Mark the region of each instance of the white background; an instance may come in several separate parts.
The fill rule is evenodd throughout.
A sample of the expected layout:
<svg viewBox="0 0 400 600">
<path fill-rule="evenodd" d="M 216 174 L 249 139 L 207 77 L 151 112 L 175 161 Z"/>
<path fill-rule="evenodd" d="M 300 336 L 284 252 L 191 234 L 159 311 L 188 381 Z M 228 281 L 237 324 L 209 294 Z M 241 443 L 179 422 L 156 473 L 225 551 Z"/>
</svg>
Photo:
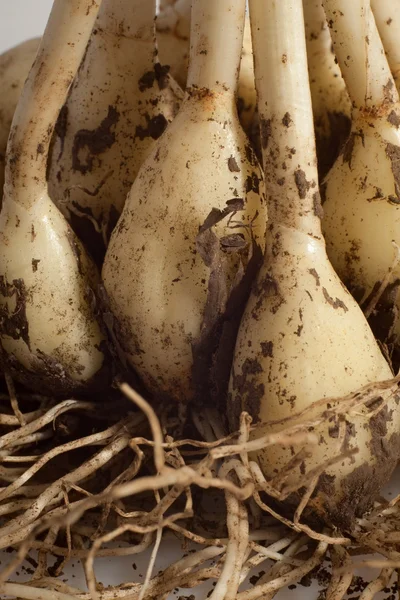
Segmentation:
<svg viewBox="0 0 400 600">
<path fill-rule="evenodd" d="M 41 35 L 43 31 L 53 0 L 0 0 L 0 53 L 17 44 L 27 39 Z M 142 581 L 149 555 L 142 557 L 130 557 L 116 560 L 104 559 L 98 561 L 96 571 L 99 579 L 104 585 L 120 583 L 124 581 Z M 314 600 L 317 596 L 316 587 L 306 588 L 299 586 L 292 592 L 285 590 L 278 594 L 277 600 Z M 155 573 L 162 566 L 168 564 L 170 560 L 180 554 L 179 544 L 175 542 L 167 542 L 162 548 L 160 559 L 157 563 Z M 69 577 L 70 584 L 79 587 L 85 587 L 82 569 L 80 563 L 75 563 L 75 568 L 67 570 L 65 575 Z M 195 595 L 198 600 L 203 600 L 206 596 L 206 590 L 203 586 Z M 0 560 L 3 567 L 10 559 L 10 554 L 0 553 Z M 184 589 L 181 593 L 188 595 L 193 592 Z M 131 567 L 134 561 L 137 565 L 137 571 Z M 180 593 L 175 593 L 170 597 L 176 599 Z M 398 483 L 400 476 L 399 470 L 395 479 Z M 397 486 L 391 486 L 393 494 Z M 262 571 L 262 566 L 255 571 Z M 23 576 L 19 579 L 27 579 Z M 381 594 L 377 598 L 382 598 Z"/>
<path fill-rule="evenodd" d="M 30 38 L 41 35 L 45 26 L 50 9 L 52 5 L 52 0 L 0 0 L 0 53 L 17 44 Z"/>
</svg>

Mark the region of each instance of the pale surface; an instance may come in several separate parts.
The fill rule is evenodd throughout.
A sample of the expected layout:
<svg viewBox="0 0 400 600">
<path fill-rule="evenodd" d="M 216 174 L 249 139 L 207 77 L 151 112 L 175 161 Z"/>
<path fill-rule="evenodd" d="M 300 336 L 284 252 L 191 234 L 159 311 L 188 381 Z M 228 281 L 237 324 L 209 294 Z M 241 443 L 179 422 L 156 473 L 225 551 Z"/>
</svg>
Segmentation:
<svg viewBox="0 0 400 600">
<path fill-rule="evenodd" d="M 0 0 L 0 53 L 24 40 L 42 34 L 47 17 L 52 4 L 52 0 L 13 0 L 9 2 L 5 0 Z M 143 581 L 149 553 L 138 557 L 124 557 L 113 560 L 108 558 L 100 559 L 96 562 L 96 571 L 98 579 L 105 585 L 117 584 L 126 581 Z M 293 591 L 284 590 L 276 596 L 276 600 L 316 600 L 318 595 L 318 588 L 314 583 L 312 587 L 297 586 Z M 180 543 L 172 537 L 170 542 L 166 542 L 162 547 L 155 569 L 156 574 L 160 568 L 168 565 L 170 561 L 180 556 Z M 70 585 L 86 589 L 81 563 L 73 561 L 73 567 L 66 569 L 64 579 L 68 578 Z M 204 585 L 197 589 L 194 593 L 196 600 L 204 600 L 209 589 Z M 0 568 L 4 568 L 14 554 L 0 552 Z M 193 592 L 188 590 L 183 590 L 170 595 L 171 600 L 177 599 L 182 595 L 190 596 Z M 21 581 L 27 581 L 30 575 L 22 568 L 17 570 L 21 575 L 15 579 Z M 392 493 L 399 487 L 400 479 L 400 473 L 398 469 L 393 479 L 397 484 L 392 486 Z M 257 574 L 266 568 L 261 564 L 254 573 Z M 371 578 L 377 571 L 368 569 L 368 574 Z M 386 596 L 380 593 L 375 600 L 380 600 Z M 31 568 L 30 564 L 24 563 L 25 568 Z M 133 568 L 132 564 L 136 564 L 136 569 Z"/>
</svg>

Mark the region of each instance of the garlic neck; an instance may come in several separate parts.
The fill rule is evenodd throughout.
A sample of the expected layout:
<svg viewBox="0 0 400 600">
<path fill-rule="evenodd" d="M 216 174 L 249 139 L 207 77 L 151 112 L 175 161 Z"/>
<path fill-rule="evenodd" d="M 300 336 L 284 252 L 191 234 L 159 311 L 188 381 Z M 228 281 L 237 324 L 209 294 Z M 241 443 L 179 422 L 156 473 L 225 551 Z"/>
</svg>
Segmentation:
<svg viewBox="0 0 400 600">
<path fill-rule="evenodd" d="M 236 105 L 236 96 L 233 90 L 201 88 L 194 86 L 186 89 L 184 104 L 184 110 L 193 114 L 193 119 L 198 120 L 219 121 L 217 122 L 226 121 L 227 117 L 235 120 L 239 124 Z"/>
<path fill-rule="evenodd" d="M 382 106 L 377 110 L 370 110 L 366 109 L 362 110 L 354 109 L 352 117 L 352 133 L 360 136 L 379 134 L 386 142 L 399 145 L 400 141 L 400 103 L 391 103 Z"/>
<path fill-rule="evenodd" d="M 325 67 L 332 69 L 340 76 L 340 71 L 334 61 L 334 57 L 332 53 L 332 42 L 330 33 L 324 10 L 323 11 L 322 0 L 303 0 L 305 26 L 307 50 L 308 62 L 310 73 L 310 79 L 312 80 L 315 72 L 319 71 Z"/>
<path fill-rule="evenodd" d="M 235 92 L 237 85 L 243 40 L 243 35 L 246 0 L 193 0 L 191 22 L 191 35 L 190 62 L 187 85 L 189 89 L 195 87 L 210 90 L 228 91 Z"/>
</svg>

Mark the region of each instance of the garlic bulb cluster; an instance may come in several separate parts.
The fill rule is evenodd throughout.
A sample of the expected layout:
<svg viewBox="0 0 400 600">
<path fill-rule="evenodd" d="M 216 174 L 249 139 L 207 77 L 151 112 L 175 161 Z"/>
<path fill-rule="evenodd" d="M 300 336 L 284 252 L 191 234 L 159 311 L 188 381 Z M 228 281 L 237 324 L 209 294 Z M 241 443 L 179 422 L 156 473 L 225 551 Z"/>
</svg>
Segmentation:
<svg viewBox="0 0 400 600">
<path fill-rule="evenodd" d="M 400 307 L 400 265 L 393 266 L 393 242 L 400 246 L 400 107 L 398 93 L 397 0 L 250 0 L 248 18 L 245 0 L 164 0 L 156 19 L 156 0 L 54 0 L 53 10 L 14 115 L 7 143 L 3 203 L 0 215 L 0 365 L 19 382 L 52 395 L 93 392 L 110 385 L 113 372 L 135 375 L 151 400 L 183 408 L 189 402 L 206 402 L 226 407 L 231 429 L 237 428 L 241 411 L 247 411 L 258 426 L 250 433 L 255 438 L 292 427 L 314 428 L 320 442 L 312 449 L 270 445 L 250 456 L 272 486 L 277 473 L 284 473 L 286 483 L 298 491 L 304 479 L 315 483 L 312 503 L 321 518 L 333 526 L 350 530 L 355 517 L 368 509 L 400 458 L 400 408 L 397 395 L 385 395 L 380 411 L 360 402 L 356 410 L 342 410 L 343 399 L 365 386 L 389 381 L 393 373 L 353 295 L 366 302 L 391 273 L 391 317 Z M 11 51 L 8 70 L 0 58 L 0 77 L 20 83 L 38 42 Z M 0 134 L 0 156 L 17 98 L 11 91 L 0 100 L 0 114 L 6 115 Z M 390 343 L 400 340 L 400 320 L 391 319 Z M 258 162 L 256 149 L 245 133 L 256 131 L 263 165 Z"/>
</svg>

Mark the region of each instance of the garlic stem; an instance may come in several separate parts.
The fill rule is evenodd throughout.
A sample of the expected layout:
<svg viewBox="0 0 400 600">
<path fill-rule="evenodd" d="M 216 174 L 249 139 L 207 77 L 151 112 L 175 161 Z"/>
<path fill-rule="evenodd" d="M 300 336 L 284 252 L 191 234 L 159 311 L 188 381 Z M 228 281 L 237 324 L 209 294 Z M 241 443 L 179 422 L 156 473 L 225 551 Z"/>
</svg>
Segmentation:
<svg viewBox="0 0 400 600">
<path fill-rule="evenodd" d="M 155 23 L 156 11 L 156 0 L 103 0 L 101 6 L 96 24 L 96 28 L 104 29 L 105 31 L 113 33 L 119 37 L 123 36 L 131 38 L 136 38 L 144 43 L 148 42 L 152 57 L 154 55 Z"/>
<path fill-rule="evenodd" d="M 187 84 L 188 88 L 195 86 L 200 88 L 236 91 L 243 40 L 245 5 L 245 0 L 217 0 L 202 0 L 202 2 L 194 2 L 192 8 L 192 23 L 197 25 L 191 29 L 190 63 Z"/>
<path fill-rule="evenodd" d="M 313 117 L 309 85 L 302 0 L 267 1 L 250 0 L 250 13 L 252 28 L 253 46 L 258 49 L 255 59 L 255 66 L 264 168 L 269 201 L 268 211 L 271 222 L 294 228 L 317 237 L 321 236 L 319 212 L 318 176 L 317 172 Z"/>
<path fill-rule="evenodd" d="M 331 33 L 337 58 L 354 107 L 358 109 L 378 107 L 384 104 L 398 101 L 398 97 L 371 9 L 369 0 L 323 0 L 324 9 L 331 29 Z"/>
<path fill-rule="evenodd" d="M 68 88 L 76 72 L 87 44 L 89 35 L 100 7 L 100 0 L 94 0 L 90 3 L 84 0 L 55 0 L 38 54 L 26 82 L 15 113 L 8 144 L 5 174 L 5 186 L 13 189 L 12 200 L 28 209 L 32 206 L 38 194 L 47 190 L 46 172 L 49 147 L 55 123 Z M 4 203 L 11 201 L 5 193 Z"/>
<path fill-rule="evenodd" d="M 328 173 L 339 153 L 341 147 L 348 137 L 350 125 L 351 104 L 342 75 L 333 51 L 330 32 L 321 0 L 303 0 L 308 66 L 315 128 L 318 164 L 320 180 Z"/>
<path fill-rule="evenodd" d="M 371 5 L 377 26 L 396 85 L 398 90 L 400 89 L 400 0 L 371 0 Z"/>
</svg>

